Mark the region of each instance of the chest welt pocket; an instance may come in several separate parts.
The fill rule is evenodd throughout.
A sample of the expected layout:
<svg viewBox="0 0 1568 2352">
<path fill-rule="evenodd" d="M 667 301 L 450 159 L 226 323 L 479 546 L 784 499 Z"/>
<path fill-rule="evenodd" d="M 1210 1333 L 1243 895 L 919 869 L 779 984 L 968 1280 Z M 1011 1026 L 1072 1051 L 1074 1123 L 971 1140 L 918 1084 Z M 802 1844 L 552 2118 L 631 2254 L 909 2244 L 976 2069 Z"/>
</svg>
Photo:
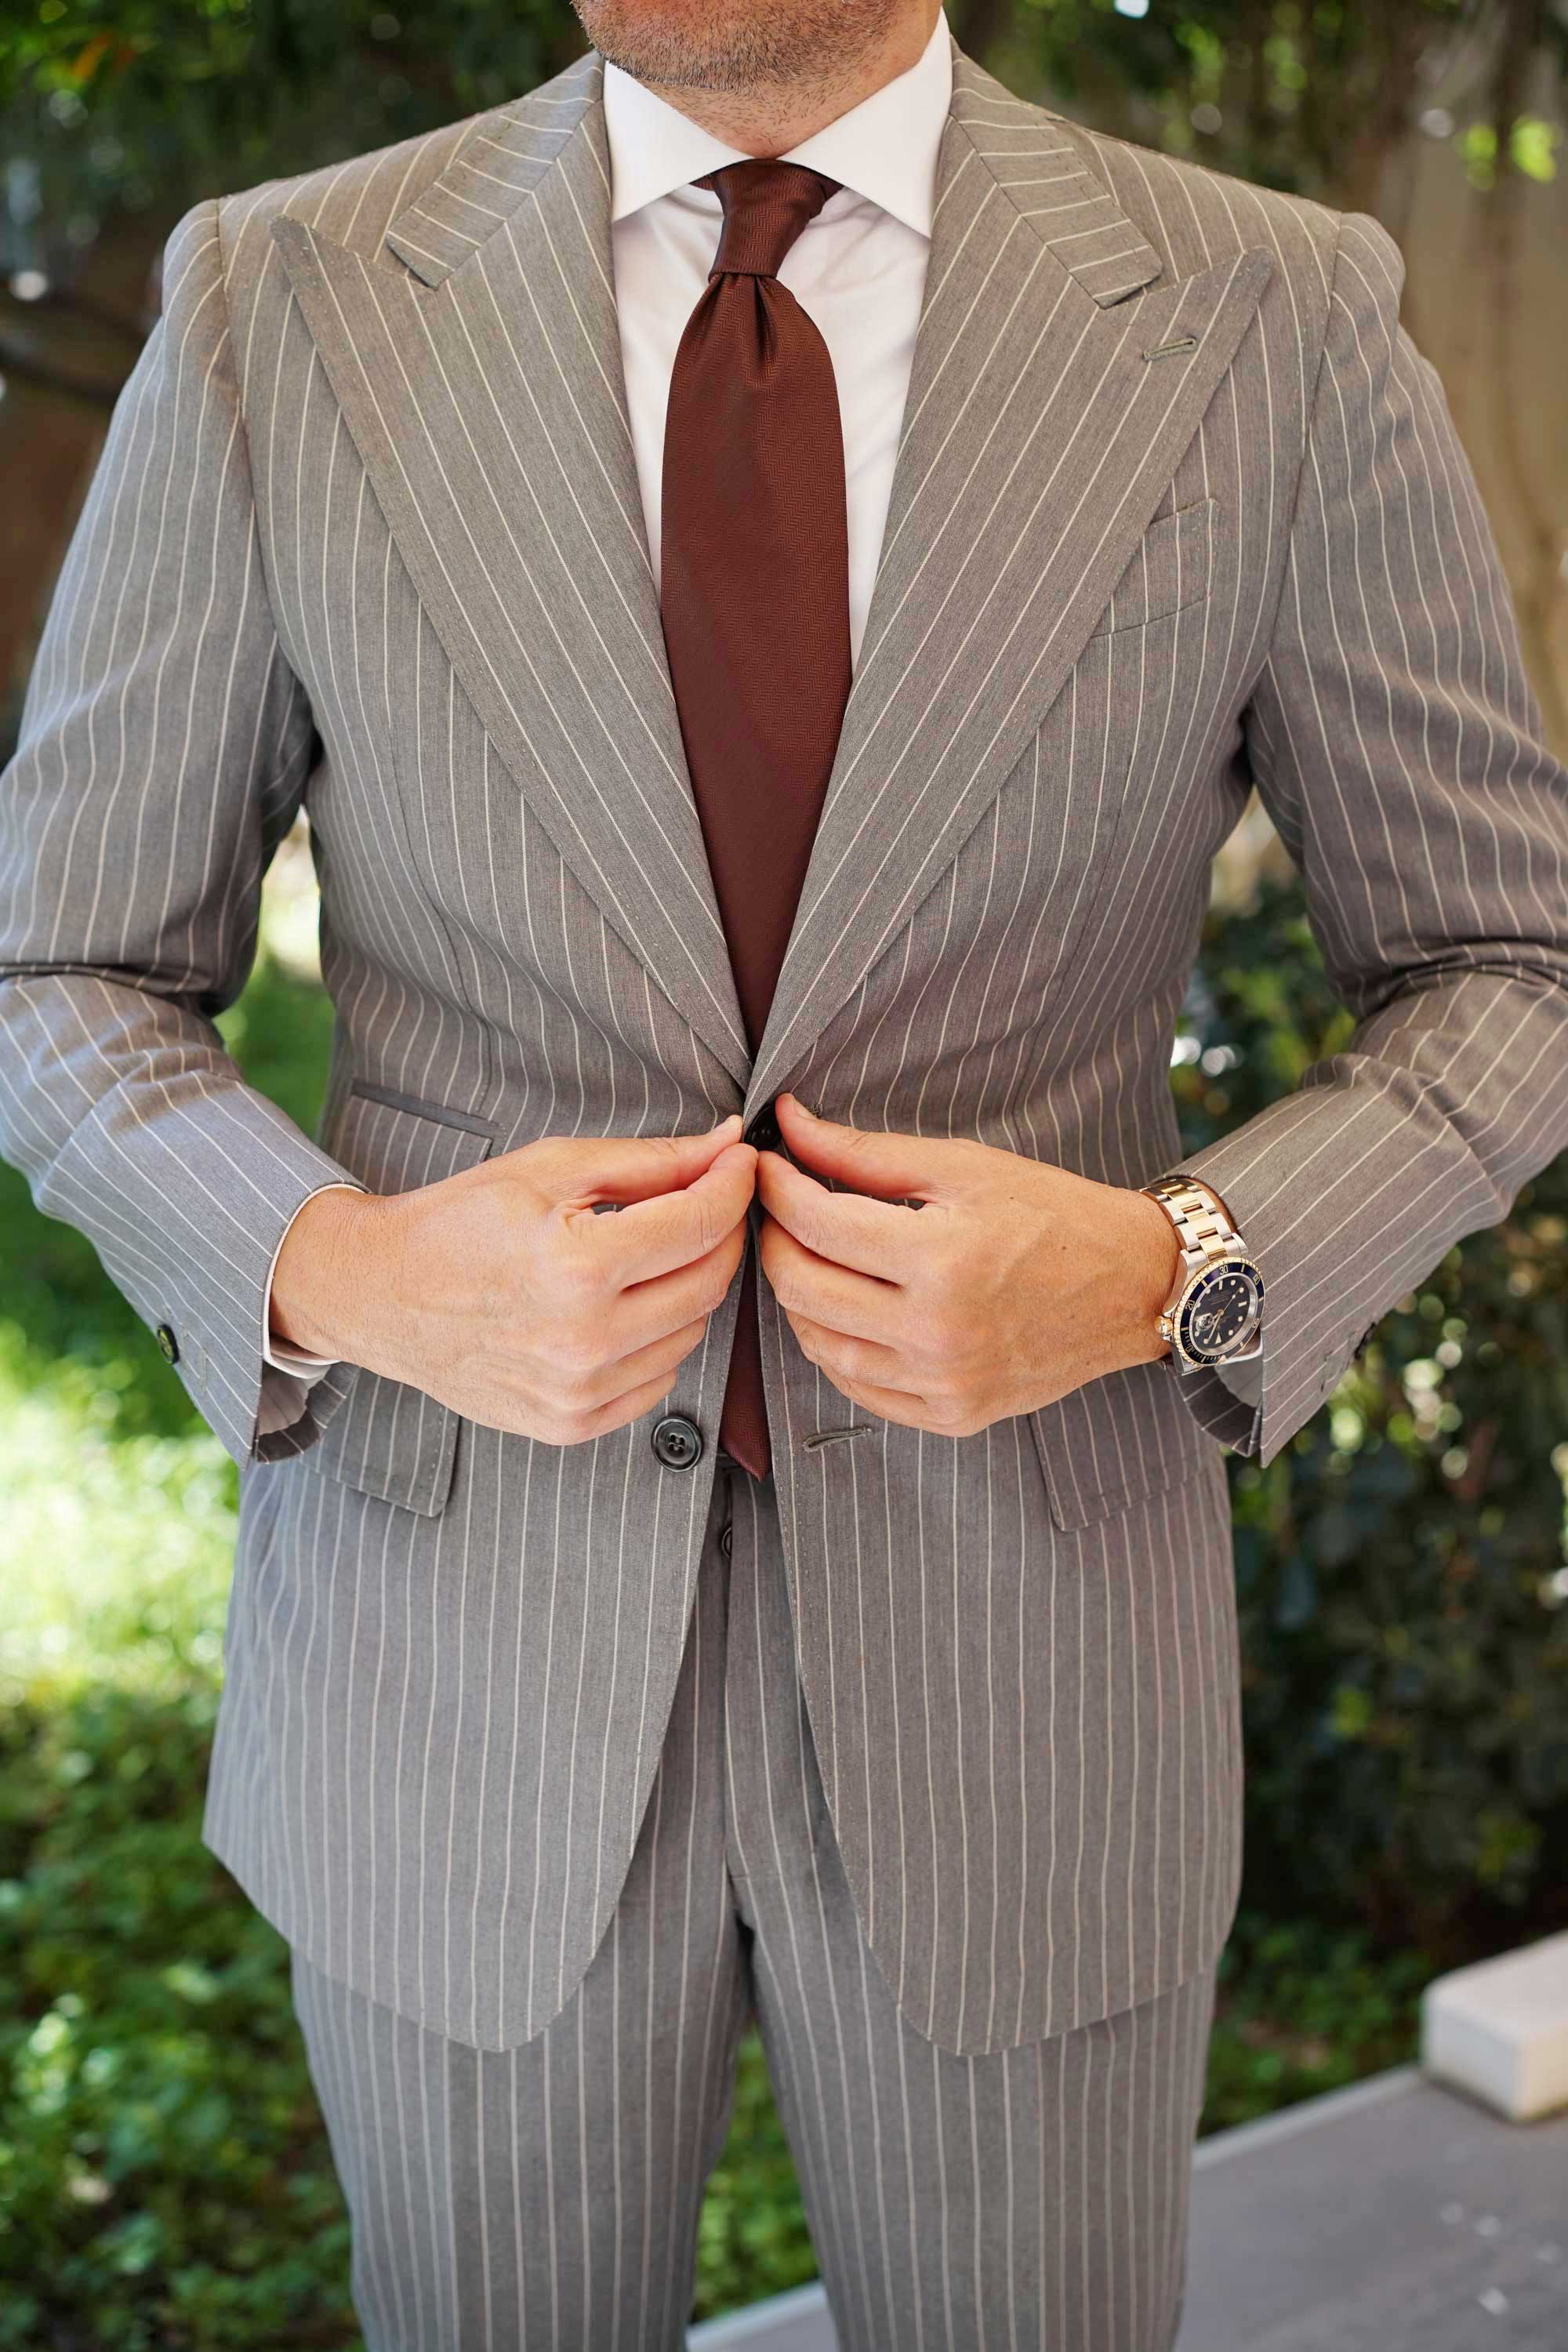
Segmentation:
<svg viewBox="0 0 1568 2352">
<path fill-rule="evenodd" d="M 445 1507 L 451 1486 L 458 1415 L 416 1388 L 360 1368 L 355 1372 L 352 1391 L 307 1458 L 319 1471 L 363 1492 L 424 1515 L 438 1514 Z M 484 1160 L 494 1148 L 494 1126 L 462 1110 L 356 1080 L 333 1127 L 321 1139 L 340 1163 L 378 1194 L 400 1193 L 434 1183 Z"/>
<path fill-rule="evenodd" d="M 1216 498 L 1210 496 L 1155 519 L 1148 527 L 1114 588 L 1106 610 L 1090 635 L 1099 635 L 1140 626 L 1204 600 L 1210 590 Z"/>
</svg>

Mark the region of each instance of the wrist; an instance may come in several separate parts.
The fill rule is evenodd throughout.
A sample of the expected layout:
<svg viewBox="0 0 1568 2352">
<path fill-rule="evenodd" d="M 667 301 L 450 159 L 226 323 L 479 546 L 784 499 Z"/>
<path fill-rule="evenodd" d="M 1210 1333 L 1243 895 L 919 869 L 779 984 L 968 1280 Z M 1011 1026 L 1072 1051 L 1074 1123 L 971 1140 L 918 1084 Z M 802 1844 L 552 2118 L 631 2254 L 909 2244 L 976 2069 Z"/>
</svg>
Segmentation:
<svg viewBox="0 0 1568 2352">
<path fill-rule="evenodd" d="M 268 1327 L 269 1339 L 317 1357 L 359 1363 L 367 1329 L 366 1308 L 377 1292 L 372 1275 L 375 1250 L 389 1201 L 370 1192 L 332 1188 L 310 1196 L 299 1209 L 283 1239 L 273 1275 Z"/>
<path fill-rule="evenodd" d="M 1160 1337 L 1156 1325 L 1173 1289 L 1182 1260 L 1181 1242 L 1173 1223 L 1160 1202 L 1136 1190 L 1123 1193 L 1128 1223 L 1121 1256 L 1124 1274 L 1122 1294 L 1126 1315 L 1127 1363 L 1157 1360 L 1170 1352 L 1168 1343 Z"/>
</svg>

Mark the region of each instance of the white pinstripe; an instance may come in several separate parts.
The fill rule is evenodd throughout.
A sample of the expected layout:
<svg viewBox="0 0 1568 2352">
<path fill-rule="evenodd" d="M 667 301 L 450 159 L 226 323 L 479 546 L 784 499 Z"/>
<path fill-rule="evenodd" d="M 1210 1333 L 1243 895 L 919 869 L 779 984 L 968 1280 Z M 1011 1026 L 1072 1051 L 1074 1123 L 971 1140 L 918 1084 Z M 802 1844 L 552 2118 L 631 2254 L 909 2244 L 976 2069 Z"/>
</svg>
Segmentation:
<svg viewBox="0 0 1568 2352">
<path fill-rule="evenodd" d="M 1168 1054 L 1217 848 L 1253 775 L 1304 876 L 1320 944 L 1359 1027 L 1293 1094 L 1190 1160 L 1234 1205 L 1269 1283 L 1261 1409 L 1209 1377 L 1138 1366 L 962 1442 L 887 1425 L 814 1446 L 858 1418 L 800 1353 L 765 1285 L 759 1302 L 784 1571 L 827 1810 L 871 1956 L 910 2023 L 946 2053 L 978 2058 L 1130 2011 L 1207 1966 L 1226 1933 L 1240 1861 L 1237 1661 L 1220 1437 L 1272 1460 L 1332 1386 L 1363 1328 L 1568 1141 L 1568 794 L 1541 736 L 1496 549 L 1434 373 L 1398 330 L 1399 255 L 1380 227 L 1100 137 L 1014 99 L 958 53 L 916 357 L 878 578 L 834 776 L 768 1033 L 748 1058 L 680 751 L 619 378 L 596 60 L 475 121 L 191 211 L 168 244 L 164 317 L 125 392 L 62 572 L 0 801 L 0 1140 L 48 1209 L 81 1225 L 144 1318 L 174 1327 L 190 1390 L 244 1468 L 240 1547 L 206 1834 L 271 1918 L 358 1991 L 477 2050 L 527 2042 L 559 2016 L 606 1937 L 654 1784 L 691 1612 L 712 1462 L 680 1486 L 636 1427 L 569 1452 L 472 1427 L 420 1392 L 336 1365 L 312 1390 L 257 1360 L 267 1270 L 294 1209 L 331 1178 L 401 1190 L 552 1133 L 696 1132 L 789 1084 L 834 1118 L 989 1142 L 1127 1185 L 1178 1160 Z M 340 1029 L 318 1140 L 241 1085 L 211 1021 L 244 983 L 265 861 L 303 799 L 322 868 L 323 970 Z M 807 2106 L 863 2026 L 868 1975 L 788 2064 Z M 728 1367 L 731 1297 L 668 1400 L 711 1433 Z M 896 2226 L 893 2180 L 845 2215 L 844 2263 Z M 919 2115 L 919 2082 L 878 2098 L 889 2130 Z"/>
<path fill-rule="evenodd" d="M 1166 2352 L 1180 2310 L 1190 2148 L 1201 2096 L 1213 1979 L 1204 1971 L 1146 2003 L 1056 2039 L 979 2058 L 944 2053 L 915 2033 L 873 1968 L 829 1832 L 794 1659 L 789 1607 L 773 1492 L 735 1474 L 734 1559 L 719 1549 L 728 1489 L 714 1488 L 684 1667 L 621 1910 L 567 2009 L 529 2044 L 478 2053 L 363 1998 L 296 1953 L 296 1999 L 353 2221 L 354 2291 L 372 2352 L 567 2344 L 586 2352 L 648 2352 L 684 2341 L 700 2190 L 723 2138 L 737 2039 L 754 2003 L 845 2352 L 885 2352 L 889 2344 L 1059 2352 Z M 641 1988 L 641 2034 L 629 2048 L 618 2030 L 628 1987 Z M 492 2110 L 512 2118 L 504 2148 L 487 2127 Z M 416 2067 L 422 2106 L 413 2113 L 404 2075 Z M 425 2104 L 433 2074 L 447 2088 L 440 2106 Z"/>
</svg>

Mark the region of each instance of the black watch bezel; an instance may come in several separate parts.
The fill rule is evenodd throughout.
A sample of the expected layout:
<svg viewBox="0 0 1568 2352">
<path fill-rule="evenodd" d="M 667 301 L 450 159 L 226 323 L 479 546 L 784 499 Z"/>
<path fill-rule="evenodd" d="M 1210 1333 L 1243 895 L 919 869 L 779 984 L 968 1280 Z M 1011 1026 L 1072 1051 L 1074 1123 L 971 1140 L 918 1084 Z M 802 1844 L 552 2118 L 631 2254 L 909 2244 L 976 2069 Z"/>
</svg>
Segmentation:
<svg viewBox="0 0 1568 2352">
<path fill-rule="evenodd" d="M 1257 1340 L 1265 1292 L 1263 1276 L 1254 1262 L 1244 1256 L 1226 1256 L 1201 1269 L 1184 1294 L 1172 1320 L 1174 1350 L 1182 1360 L 1197 1369 L 1215 1366 L 1251 1352 Z M 1246 1280 L 1252 1293 L 1252 1304 L 1247 1326 L 1234 1341 L 1214 1349 L 1194 1341 L 1190 1335 L 1191 1318 L 1217 1283 L 1238 1276 Z"/>
</svg>

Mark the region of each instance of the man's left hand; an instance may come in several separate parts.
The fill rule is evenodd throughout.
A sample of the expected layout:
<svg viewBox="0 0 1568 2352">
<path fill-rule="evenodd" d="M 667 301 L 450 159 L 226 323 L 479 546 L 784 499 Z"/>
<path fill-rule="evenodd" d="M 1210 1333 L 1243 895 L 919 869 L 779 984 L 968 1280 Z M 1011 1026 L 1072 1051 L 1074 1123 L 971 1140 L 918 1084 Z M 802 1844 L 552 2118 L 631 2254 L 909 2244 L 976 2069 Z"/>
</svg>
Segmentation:
<svg viewBox="0 0 1568 2352">
<path fill-rule="evenodd" d="M 775 1098 L 781 1136 L 795 1161 L 763 1149 L 755 1166 L 756 1194 L 763 1210 L 759 1260 L 804 1352 L 846 1397 L 888 1421 L 952 1436 L 974 1434 L 996 1420 L 1037 1409 L 1110 1371 L 1167 1354 L 1154 1324 L 1173 1280 L 1180 1251 L 1173 1224 L 1158 1203 L 1138 1191 L 1104 1184 L 978 1140 L 863 1130 L 811 1116 L 787 1091 Z M 831 1192 L 821 1177 L 853 1189 Z"/>
</svg>

